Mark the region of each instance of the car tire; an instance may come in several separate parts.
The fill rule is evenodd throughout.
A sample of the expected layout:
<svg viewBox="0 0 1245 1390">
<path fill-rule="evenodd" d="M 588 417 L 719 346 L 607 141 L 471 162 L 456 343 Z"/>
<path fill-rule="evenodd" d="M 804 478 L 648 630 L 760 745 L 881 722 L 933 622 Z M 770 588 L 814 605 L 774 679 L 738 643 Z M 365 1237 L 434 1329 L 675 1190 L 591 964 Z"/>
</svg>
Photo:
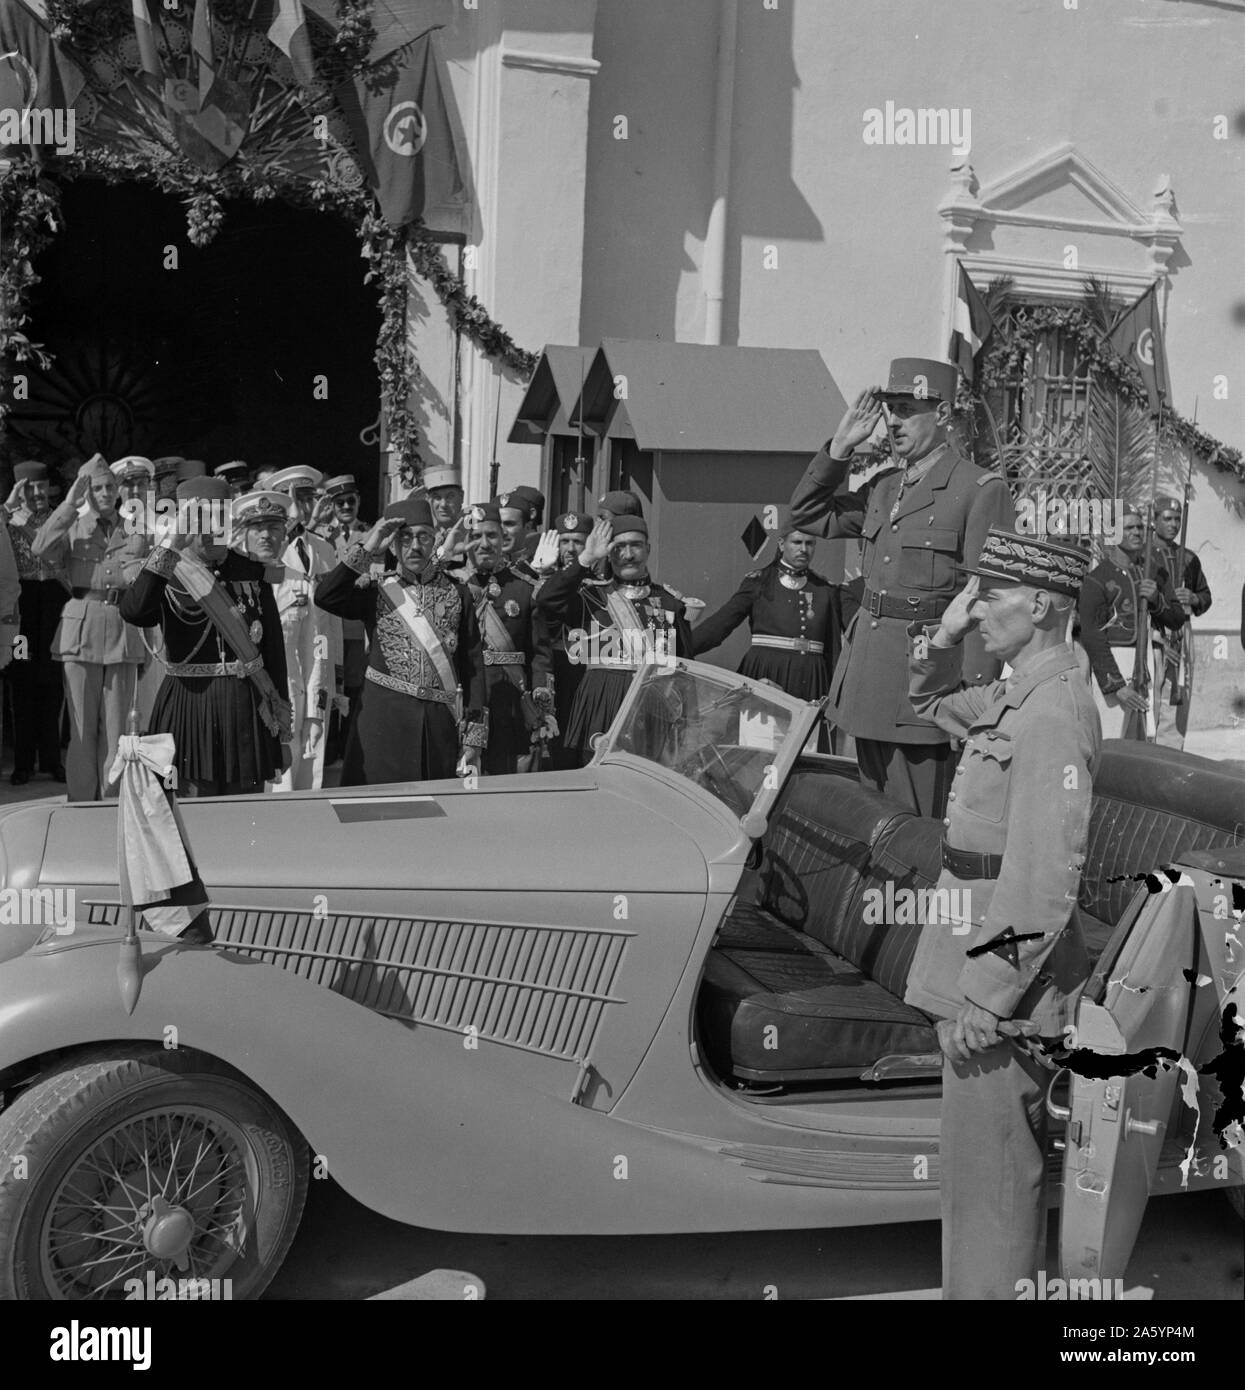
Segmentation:
<svg viewBox="0 0 1245 1390">
<path fill-rule="evenodd" d="M 274 1277 L 295 1237 L 307 1193 L 308 1147 L 282 1111 L 239 1073 L 211 1057 L 187 1049 L 113 1045 L 77 1055 L 33 1081 L 0 1116 L 0 1300 L 68 1300 L 158 1298 L 256 1298 Z"/>
<path fill-rule="evenodd" d="M 1236 1186 L 1225 1189 L 1224 1195 L 1239 1219 L 1245 1220 L 1245 1186 Z"/>
</svg>

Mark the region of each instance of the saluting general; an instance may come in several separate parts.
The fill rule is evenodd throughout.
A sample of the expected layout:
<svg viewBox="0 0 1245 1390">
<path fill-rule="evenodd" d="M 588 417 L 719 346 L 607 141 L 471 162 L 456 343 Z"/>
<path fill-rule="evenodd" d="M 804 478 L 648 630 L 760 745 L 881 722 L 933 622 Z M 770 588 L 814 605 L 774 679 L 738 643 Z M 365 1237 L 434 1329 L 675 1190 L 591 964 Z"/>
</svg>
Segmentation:
<svg viewBox="0 0 1245 1390">
<path fill-rule="evenodd" d="M 692 654 L 692 638 L 683 595 L 654 581 L 649 572 L 650 550 L 646 520 L 637 516 L 616 516 L 613 521 L 597 521 L 582 552 L 546 579 L 536 596 L 537 615 L 552 630 L 567 627 L 567 659 L 586 668 L 576 692 L 564 738 L 567 754 L 579 765 L 586 765 L 594 757 L 593 738 L 608 729 L 623 702 L 637 667 L 651 661 Z M 597 579 L 592 567 L 608 557 L 613 578 Z"/>
<path fill-rule="evenodd" d="M 959 375 L 954 365 L 932 359 L 893 359 L 887 387 L 864 389 L 845 413 L 832 439 L 810 464 L 791 500 L 791 522 L 802 530 L 823 537 L 861 537 L 864 592 L 831 681 L 827 719 L 855 739 L 862 778 L 924 816 L 943 816 L 954 761 L 947 733 L 915 710 L 907 694 L 907 627 L 912 621 L 936 621 L 957 589 L 957 572 L 976 563 L 990 526 L 1012 527 L 1015 508 L 1003 477 L 980 468 L 961 454 L 949 435 Z M 854 452 L 887 416 L 897 466 L 881 471 L 856 492 L 844 492 Z M 997 677 L 999 665 L 972 637 L 964 644 L 962 676 L 970 684 L 983 684 Z"/>
<path fill-rule="evenodd" d="M 946 609 L 935 631 L 914 623 L 910 693 L 915 708 L 965 744 L 948 807 L 936 901 L 970 906 L 932 911 L 922 930 L 910 970 L 904 1001 L 935 1016 L 943 1054 L 940 1151 L 944 1299 L 1016 1299 L 1022 1279 L 1035 1279 L 1045 1250 L 1046 1131 L 1044 1101 L 1050 1075 L 1017 1041 L 1030 1035 L 1059 1038 L 1073 1016 L 1089 967 L 1076 903 L 1088 843 L 1093 781 L 1103 742 L 1097 712 L 1065 634 L 1087 567 L 1087 556 L 1071 547 L 994 530 L 987 538 L 974 576 Z M 1012 667 L 1006 680 L 969 688 L 960 681 L 959 643 L 976 628 L 989 654 Z"/>
<path fill-rule="evenodd" d="M 316 587 L 316 604 L 330 613 L 364 622 L 369 638 L 368 665 L 356 722 L 347 743 L 341 785 L 421 781 L 454 777 L 456 772 L 479 771 L 488 736 L 483 645 L 470 590 L 444 573 L 433 558 L 437 535 L 427 499 L 409 497 L 390 504 L 377 524 Z M 396 572 L 375 581 L 372 564 L 390 546 L 397 562 Z"/>
</svg>

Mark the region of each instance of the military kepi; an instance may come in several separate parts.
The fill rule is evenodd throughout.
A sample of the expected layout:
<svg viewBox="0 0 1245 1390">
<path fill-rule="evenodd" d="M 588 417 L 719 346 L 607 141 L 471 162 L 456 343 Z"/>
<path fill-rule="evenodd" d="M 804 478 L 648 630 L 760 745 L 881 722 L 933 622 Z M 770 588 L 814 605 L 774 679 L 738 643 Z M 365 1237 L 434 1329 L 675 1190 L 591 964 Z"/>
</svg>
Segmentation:
<svg viewBox="0 0 1245 1390">
<path fill-rule="evenodd" d="M 914 358 L 898 358 L 891 361 L 887 386 L 881 392 L 884 399 L 902 399 L 929 400 L 936 404 L 944 401 L 954 404 L 959 376 L 958 369 L 952 364 L 934 359 Z"/>
<path fill-rule="evenodd" d="M 1028 536 L 1018 535 L 992 527 L 987 535 L 976 567 L 967 571 L 991 582 L 1030 586 L 1076 598 L 1089 567 L 1089 556 L 1079 549 Z"/>
</svg>

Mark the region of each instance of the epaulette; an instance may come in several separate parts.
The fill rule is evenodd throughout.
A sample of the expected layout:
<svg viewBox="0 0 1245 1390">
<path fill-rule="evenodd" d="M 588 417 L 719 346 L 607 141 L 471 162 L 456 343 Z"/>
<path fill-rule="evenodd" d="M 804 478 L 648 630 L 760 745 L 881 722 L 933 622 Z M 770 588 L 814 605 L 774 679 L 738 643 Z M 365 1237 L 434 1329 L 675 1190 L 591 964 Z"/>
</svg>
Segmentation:
<svg viewBox="0 0 1245 1390">
<path fill-rule="evenodd" d="M 613 582 L 612 579 L 606 579 L 589 577 L 581 580 L 581 584 L 586 587 L 589 586 L 603 587 Z"/>
<path fill-rule="evenodd" d="M 977 479 L 976 485 L 980 487 L 993 480 L 1003 482 L 1004 480 L 1000 474 L 992 471 L 983 471 L 983 475 Z"/>
<path fill-rule="evenodd" d="M 679 591 L 672 586 L 663 583 L 659 586 L 666 590 L 666 591 L 681 602 L 685 601 L 685 596 Z"/>
<path fill-rule="evenodd" d="M 763 577 L 765 572 L 764 570 L 756 570 L 749 572 L 744 576 L 745 580 L 759 579 Z"/>
<path fill-rule="evenodd" d="M 277 585 L 283 582 L 285 577 L 285 569 L 284 564 L 279 564 L 266 565 L 264 569 L 264 578 L 266 582 Z"/>
</svg>

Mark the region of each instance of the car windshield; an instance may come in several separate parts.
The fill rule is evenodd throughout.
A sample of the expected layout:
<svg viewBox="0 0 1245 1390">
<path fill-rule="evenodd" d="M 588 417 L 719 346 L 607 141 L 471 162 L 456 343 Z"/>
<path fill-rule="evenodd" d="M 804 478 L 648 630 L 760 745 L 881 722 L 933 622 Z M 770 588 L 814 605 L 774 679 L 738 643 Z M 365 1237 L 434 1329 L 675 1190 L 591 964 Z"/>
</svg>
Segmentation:
<svg viewBox="0 0 1245 1390">
<path fill-rule="evenodd" d="M 609 735 L 602 757 L 612 752 L 627 753 L 668 768 L 709 791 L 739 816 L 748 813 L 762 792 L 777 790 L 774 770 L 797 717 L 790 703 L 778 691 L 773 699 L 732 673 L 680 662 L 676 665 L 653 665 L 644 669 Z"/>
</svg>

